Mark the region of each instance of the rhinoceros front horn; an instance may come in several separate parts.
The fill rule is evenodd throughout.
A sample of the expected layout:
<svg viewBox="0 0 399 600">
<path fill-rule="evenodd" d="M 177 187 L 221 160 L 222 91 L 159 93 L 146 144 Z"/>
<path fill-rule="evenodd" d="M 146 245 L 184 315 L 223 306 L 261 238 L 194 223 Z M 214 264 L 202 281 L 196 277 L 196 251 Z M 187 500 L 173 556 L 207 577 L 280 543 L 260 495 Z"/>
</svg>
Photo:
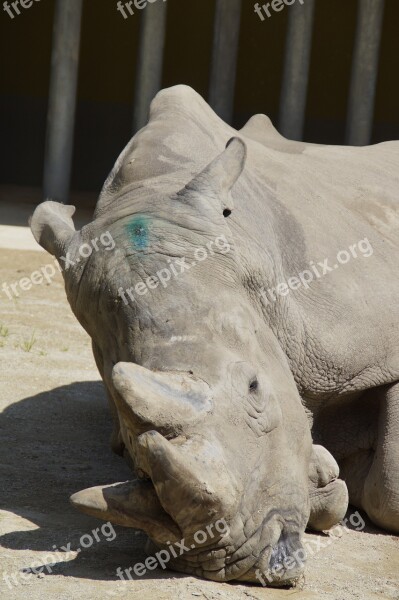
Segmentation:
<svg viewBox="0 0 399 600">
<path fill-rule="evenodd" d="M 118 408 L 129 422 L 133 421 L 138 427 L 164 429 L 179 433 L 183 425 L 195 423 L 211 410 L 212 406 L 209 387 L 203 380 L 198 380 L 183 372 L 155 372 L 133 363 L 119 363 L 113 369 L 112 378 L 114 387 L 116 391 L 116 401 Z"/>
<path fill-rule="evenodd" d="M 135 481 L 130 481 L 88 488 L 72 495 L 70 501 L 75 508 L 86 514 L 106 521 L 110 521 L 114 524 L 143 530 L 154 539 L 161 543 L 170 540 L 174 541 L 181 538 L 181 532 L 170 516 L 163 509 L 155 492 L 153 485 L 148 481 Z"/>
<path fill-rule="evenodd" d="M 30 220 L 30 226 L 36 241 L 46 250 L 51 254 L 58 258 L 65 255 L 72 239 L 76 232 L 72 218 L 75 211 L 75 207 L 71 205 L 65 205 L 51 201 L 46 201 L 39 205 L 35 210 Z"/>
</svg>

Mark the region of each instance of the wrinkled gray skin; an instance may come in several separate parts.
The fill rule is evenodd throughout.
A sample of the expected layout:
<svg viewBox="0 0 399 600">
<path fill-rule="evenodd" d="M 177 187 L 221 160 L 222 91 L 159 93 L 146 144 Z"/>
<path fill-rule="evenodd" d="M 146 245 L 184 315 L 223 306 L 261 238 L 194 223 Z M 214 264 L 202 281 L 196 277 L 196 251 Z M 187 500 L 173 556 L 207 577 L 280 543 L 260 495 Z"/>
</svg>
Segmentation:
<svg viewBox="0 0 399 600">
<path fill-rule="evenodd" d="M 283 565 L 269 580 L 276 585 L 295 583 L 302 569 L 286 567 L 285 559 L 301 549 L 301 536 L 307 524 L 314 529 L 328 529 L 344 516 L 348 501 L 345 483 L 338 478 L 338 460 L 353 504 L 363 509 L 377 525 L 399 533 L 399 323 L 398 236 L 399 143 L 393 142 L 360 149 L 312 145 L 288 141 L 278 134 L 266 116 L 256 115 L 239 133 L 223 123 L 192 89 L 180 86 L 160 92 L 152 104 L 149 124 L 137 134 L 119 158 L 100 195 L 93 222 L 76 233 L 72 220 L 73 209 L 49 201 L 36 208 L 31 225 L 35 237 L 52 255 L 77 259 L 79 247 L 109 230 L 117 246 L 113 251 L 102 249 L 64 271 L 66 290 L 73 311 L 92 338 L 95 358 L 106 387 L 115 420 L 112 448 L 130 460 L 139 480 L 82 491 L 72 497 L 73 504 L 88 514 L 146 531 L 157 549 L 182 538 L 191 546 L 194 533 L 223 518 L 230 528 L 227 535 L 216 534 L 170 563 L 170 568 L 216 580 L 256 581 L 256 569 L 267 572 Z M 367 237 L 374 251 L 371 257 L 359 256 L 319 280 L 268 303 L 260 293 L 309 268 L 309 262 L 331 258 Z M 230 253 L 213 245 L 213 254 L 178 276 L 125 304 L 118 294 L 184 257 L 189 266 L 194 260 L 194 251 L 221 237 L 228 241 Z"/>
</svg>

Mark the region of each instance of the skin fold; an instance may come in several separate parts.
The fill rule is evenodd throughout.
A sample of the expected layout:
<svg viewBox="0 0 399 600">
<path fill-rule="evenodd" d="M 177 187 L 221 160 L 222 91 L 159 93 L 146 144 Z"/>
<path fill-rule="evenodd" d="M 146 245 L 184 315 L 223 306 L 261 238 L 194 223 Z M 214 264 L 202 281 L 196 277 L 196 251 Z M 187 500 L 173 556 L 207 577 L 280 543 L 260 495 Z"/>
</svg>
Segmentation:
<svg viewBox="0 0 399 600">
<path fill-rule="evenodd" d="M 304 563 L 289 559 L 301 553 L 304 527 L 325 531 L 344 518 L 349 499 L 381 527 L 399 533 L 398 384 L 399 377 L 398 280 L 393 275 L 398 262 L 398 226 L 399 142 L 361 148 L 319 146 L 284 140 L 264 115 L 255 115 L 239 133 L 222 122 L 192 89 L 180 86 L 160 92 L 152 103 L 149 124 L 136 134 L 117 161 L 100 195 L 92 223 L 76 232 L 72 222 L 73 208 L 48 201 L 37 207 L 30 225 L 37 241 L 60 261 L 68 254 L 72 264 L 63 272 L 67 296 L 74 314 L 92 338 L 94 356 L 107 391 L 114 422 L 112 449 L 127 459 L 133 470 L 131 482 L 108 483 L 73 494 L 72 503 L 86 513 L 145 531 L 158 551 L 184 538 L 189 550 L 169 562 L 169 568 L 219 581 L 258 581 L 257 572 L 266 573 L 269 585 L 292 585 L 300 576 Z M 116 245 L 112 251 L 102 248 L 81 261 L 79 248 L 108 231 Z M 228 529 L 198 545 L 194 534 L 222 518 Z M 292 276 L 300 283 L 287 287 Z"/>
</svg>

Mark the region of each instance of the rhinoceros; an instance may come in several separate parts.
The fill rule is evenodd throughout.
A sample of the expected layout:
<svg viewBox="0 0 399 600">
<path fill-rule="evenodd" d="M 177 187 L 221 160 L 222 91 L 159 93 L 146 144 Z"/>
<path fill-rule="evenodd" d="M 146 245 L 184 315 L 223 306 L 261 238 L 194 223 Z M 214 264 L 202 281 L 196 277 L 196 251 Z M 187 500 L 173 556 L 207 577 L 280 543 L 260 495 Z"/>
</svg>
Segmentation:
<svg viewBox="0 0 399 600">
<path fill-rule="evenodd" d="M 92 222 L 77 232 L 71 219 L 75 208 L 47 200 L 36 208 L 30 224 L 36 240 L 62 264 L 68 300 L 76 317 L 92 338 L 94 356 L 106 389 L 114 421 L 112 448 L 132 465 L 132 480 L 86 489 L 71 496 L 72 503 L 85 513 L 146 532 L 153 551 L 169 550 L 169 568 L 217 581 L 258 581 L 259 572 L 267 573 L 270 585 L 292 585 L 301 574 L 304 562 L 292 559 L 301 554 L 304 529 L 326 530 L 343 519 L 349 502 L 366 512 L 375 525 L 399 533 L 399 320 L 398 235 L 399 141 L 361 148 L 328 146 L 291 141 L 281 137 L 265 115 L 256 115 L 238 132 L 222 121 L 196 92 L 183 85 L 161 91 L 152 102 L 148 124 L 137 133 L 121 154 L 101 191 Z M 105 232 L 116 242 L 113 251 L 99 247 L 84 259 L 79 249 Z"/>
</svg>

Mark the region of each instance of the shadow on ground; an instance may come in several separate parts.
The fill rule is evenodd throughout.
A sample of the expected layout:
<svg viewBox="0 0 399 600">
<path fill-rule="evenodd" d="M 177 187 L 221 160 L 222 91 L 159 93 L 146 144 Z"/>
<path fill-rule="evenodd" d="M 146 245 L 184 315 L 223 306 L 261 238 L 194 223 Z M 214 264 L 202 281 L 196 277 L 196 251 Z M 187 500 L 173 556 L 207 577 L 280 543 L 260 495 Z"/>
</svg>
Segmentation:
<svg viewBox="0 0 399 600">
<path fill-rule="evenodd" d="M 28 520 L 38 527 L 27 529 L 22 520 L 15 518 L 15 528 L 0 537 L 0 546 L 15 550 L 30 550 L 42 553 L 35 557 L 35 566 L 42 558 L 43 564 L 55 562 L 51 569 L 52 574 L 91 579 L 116 579 L 116 568 L 125 569 L 146 559 L 144 548 L 146 537 L 140 532 L 115 526 L 115 537 L 107 526 L 102 534 L 102 522 L 76 512 L 69 503 L 69 496 L 82 488 L 131 479 L 131 472 L 121 458 L 112 454 L 109 442 L 112 427 L 110 414 L 101 382 L 79 382 L 41 393 L 9 406 L 0 416 L 0 477 L 3 483 L 0 495 L 0 508 Z M 88 542 L 88 537 L 98 526 L 100 542 L 94 540 L 91 546 L 83 550 L 72 560 L 63 563 L 56 555 L 57 550 L 70 545 L 71 551 L 82 547 L 81 539 L 85 534 L 84 543 Z M 178 574 L 158 572 L 148 573 L 151 578 L 174 576 Z M 52 562 L 50 554 L 56 557 Z"/>
</svg>

